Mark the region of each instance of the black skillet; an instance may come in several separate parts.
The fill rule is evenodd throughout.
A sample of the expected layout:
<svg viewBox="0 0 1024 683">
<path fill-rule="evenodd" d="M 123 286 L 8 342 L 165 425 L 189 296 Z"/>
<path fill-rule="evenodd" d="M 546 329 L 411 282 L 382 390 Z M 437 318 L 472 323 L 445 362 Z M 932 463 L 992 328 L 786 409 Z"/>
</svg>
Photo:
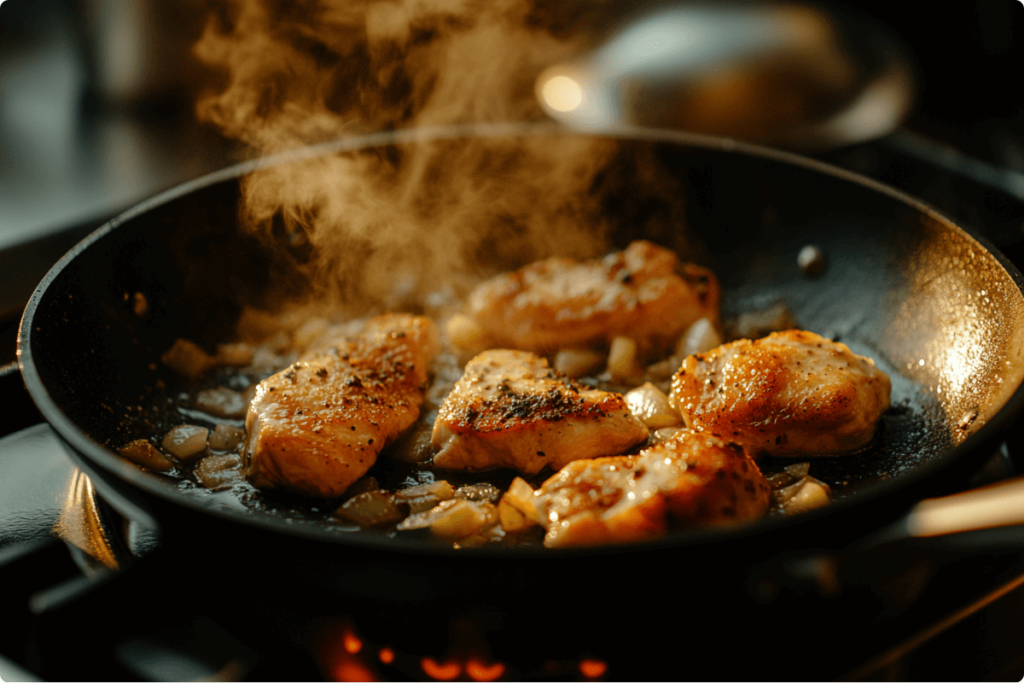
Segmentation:
<svg viewBox="0 0 1024 683">
<path fill-rule="evenodd" d="M 265 301 L 301 284 L 291 257 L 270 254 L 259 241 L 238 235 L 239 179 L 254 170 L 254 163 L 227 169 L 160 195 L 115 219 L 77 246 L 48 273 L 28 304 L 20 331 L 19 360 L 26 385 L 42 413 L 111 504 L 160 528 L 164 543 L 193 561 L 217 560 L 311 584 L 405 603 L 500 589 L 510 599 L 551 588 L 556 576 L 571 576 L 578 590 L 610 572 L 667 567 L 705 577 L 773 554 L 811 548 L 836 548 L 896 518 L 923 497 L 959 489 L 987 458 L 1022 404 L 1024 309 L 1020 273 L 982 240 L 905 195 L 865 179 L 797 156 L 708 138 L 642 130 L 617 135 L 617 153 L 596 188 L 616 246 L 640 236 L 687 250 L 716 270 L 723 288 L 723 318 L 784 302 L 803 328 L 834 337 L 877 360 L 893 377 L 893 404 L 875 445 L 860 454 L 813 463 L 812 473 L 834 485 L 839 497 L 830 507 L 795 517 L 766 519 L 736 528 L 683 531 L 646 543 L 563 552 L 505 547 L 456 550 L 422 537 L 340 533 L 321 521 L 293 520 L 218 504 L 218 497 L 181 491 L 178 481 L 137 468 L 112 451 L 130 440 L 151 436 L 179 382 L 158 358 L 181 336 L 208 346 L 230 338 L 240 303 Z M 511 126 L 382 135 L 312 148 L 262 164 L 298 163 L 321 154 L 371 154 L 386 163 L 401 163 L 403 147 L 425 137 L 457 143 L 463 136 L 547 136 L 553 147 L 573 133 Z M 686 202 L 667 201 L 640 181 L 639 164 L 653 159 Z M 808 243 L 820 246 L 828 257 L 825 273 L 810 279 L 797 268 L 797 252 Z M 144 293 L 149 309 L 142 317 L 134 311 L 134 293 Z M 516 266 L 492 251 L 481 255 L 492 266 Z M 680 206 L 695 240 L 682 238 Z"/>
</svg>

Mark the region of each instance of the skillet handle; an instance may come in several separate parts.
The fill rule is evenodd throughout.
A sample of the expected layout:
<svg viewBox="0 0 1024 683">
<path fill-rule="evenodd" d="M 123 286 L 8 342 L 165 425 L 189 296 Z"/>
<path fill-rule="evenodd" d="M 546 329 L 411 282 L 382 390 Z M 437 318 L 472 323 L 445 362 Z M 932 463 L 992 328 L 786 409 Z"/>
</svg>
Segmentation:
<svg viewBox="0 0 1024 683">
<path fill-rule="evenodd" d="M 906 549 L 938 555 L 986 554 L 1003 551 L 1024 552 L 1024 475 L 948 496 L 921 501 L 899 520 L 867 536 L 846 550 L 845 557 Z"/>
<path fill-rule="evenodd" d="M 997 528 L 1024 525 L 1024 477 L 1017 477 L 983 487 L 939 498 L 924 500 L 914 506 L 902 522 L 907 535 L 914 538 L 933 538 Z M 1024 526 L 1019 531 L 1020 538 L 1024 538 Z"/>
</svg>

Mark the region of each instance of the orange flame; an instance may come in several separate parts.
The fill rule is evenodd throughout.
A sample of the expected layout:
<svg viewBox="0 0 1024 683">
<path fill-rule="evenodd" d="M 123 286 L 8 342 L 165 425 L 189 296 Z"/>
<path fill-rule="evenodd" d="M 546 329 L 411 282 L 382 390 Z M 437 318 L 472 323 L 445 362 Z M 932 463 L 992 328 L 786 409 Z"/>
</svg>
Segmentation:
<svg viewBox="0 0 1024 683">
<path fill-rule="evenodd" d="M 333 680 L 340 682 L 361 681 L 378 681 L 379 679 L 374 672 L 356 657 L 342 653 L 336 660 L 331 668 L 331 673 Z"/>
<path fill-rule="evenodd" d="M 439 663 L 435 660 L 431 658 L 424 658 L 421 663 L 423 671 L 429 676 L 435 680 L 450 681 L 458 677 L 461 671 L 461 665 L 456 661 L 450 661 L 443 663 Z"/>
<path fill-rule="evenodd" d="M 603 676 L 607 670 L 607 665 L 605 662 L 598 660 L 585 659 L 580 662 L 579 668 L 581 672 L 585 677 L 593 679 Z"/>
<path fill-rule="evenodd" d="M 502 677 L 505 671 L 505 665 L 499 662 L 488 664 L 475 660 L 469 660 L 466 665 L 466 672 L 472 680 L 480 682 L 488 682 L 497 680 Z"/>
<path fill-rule="evenodd" d="M 351 654 L 357 654 L 362 648 L 362 641 L 351 630 L 346 630 L 343 635 L 343 644 L 345 651 Z"/>
</svg>

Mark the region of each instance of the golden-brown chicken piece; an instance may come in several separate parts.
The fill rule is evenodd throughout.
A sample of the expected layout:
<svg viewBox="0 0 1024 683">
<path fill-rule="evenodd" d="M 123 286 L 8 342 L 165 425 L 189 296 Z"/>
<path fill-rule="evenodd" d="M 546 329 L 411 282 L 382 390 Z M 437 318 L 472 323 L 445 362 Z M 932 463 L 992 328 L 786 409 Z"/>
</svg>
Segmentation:
<svg viewBox="0 0 1024 683">
<path fill-rule="evenodd" d="M 543 354 L 559 349 L 604 345 L 616 336 L 630 337 L 637 342 L 641 354 L 648 355 L 669 350 L 683 331 L 700 318 L 718 319 L 718 285 L 712 271 L 686 263 L 677 272 L 678 260 L 675 253 L 646 241 L 634 241 L 624 251 L 611 254 L 599 260 L 582 263 L 567 258 L 550 258 L 498 276 L 479 285 L 469 296 L 469 312 L 492 342 L 490 346 L 528 350 Z"/>
<path fill-rule="evenodd" d="M 687 358 L 673 379 L 670 401 L 680 412 L 689 427 L 744 444 L 752 454 L 763 452 L 778 456 L 842 454 L 863 447 L 872 439 L 880 415 L 890 407 L 890 378 L 875 366 L 873 360 L 852 353 L 846 346 L 807 331 L 791 330 L 772 334 L 757 341 L 739 340 Z"/>
<path fill-rule="evenodd" d="M 513 468 L 527 474 L 535 474 L 546 466 L 556 469 L 574 460 L 622 453 L 648 439 L 648 430 L 629 410 L 622 395 L 589 388 L 551 369 L 546 360 L 528 352 L 511 350 L 490 350 L 478 355 L 468 362 L 464 374 L 441 406 L 433 428 L 432 443 L 437 452 L 432 462 L 439 467 L 477 471 L 498 468 Z"/>
<path fill-rule="evenodd" d="M 723 524 L 759 518 L 769 509 L 770 487 L 755 464 L 740 447 L 707 434 L 683 430 L 670 440 L 647 449 L 637 455 L 601 458 L 570 463 L 545 482 L 538 491 L 534 503 L 546 532 L 544 543 L 549 547 L 577 546 L 643 540 L 662 535 L 671 527 Z"/>
<path fill-rule="evenodd" d="M 378 454 L 416 421 L 424 396 L 429 362 L 439 349 L 436 325 L 428 318 L 398 314 L 390 314 L 370 319 L 360 333 L 332 340 L 333 346 L 316 351 L 259 384 L 247 415 L 246 477 L 258 488 L 282 488 L 306 495 L 328 498 L 340 495 L 373 465 Z"/>
</svg>

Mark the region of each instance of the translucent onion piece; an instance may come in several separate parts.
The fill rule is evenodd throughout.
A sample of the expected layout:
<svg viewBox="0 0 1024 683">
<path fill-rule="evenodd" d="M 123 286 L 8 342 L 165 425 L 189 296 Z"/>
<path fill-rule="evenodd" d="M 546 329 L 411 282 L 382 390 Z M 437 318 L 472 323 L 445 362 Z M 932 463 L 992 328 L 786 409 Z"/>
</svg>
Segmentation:
<svg viewBox="0 0 1024 683">
<path fill-rule="evenodd" d="M 637 383 L 642 380 L 643 372 L 638 363 L 637 356 L 637 345 L 634 339 L 626 337 L 614 337 L 611 342 L 607 363 L 607 370 L 613 381 L 629 384 Z"/>
<path fill-rule="evenodd" d="M 205 452 L 209 430 L 203 427 L 191 425 L 181 425 L 172 429 L 164 438 L 161 445 L 168 452 L 180 460 L 186 462 L 193 460 L 200 456 Z"/>
<path fill-rule="evenodd" d="M 800 481 L 809 474 L 810 462 L 804 462 L 787 466 L 784 470 L 767 476 L 766 479 L 773 490 L 777 491 L 796 483 Z"/>
<path fill-rule="evenodd" d="M 408 530 L 429 528 L 432 533 L 440 538 L 451 540 L 459 539 L 483 532 L 496 524 L 498 520 L 497 508 L 492 504 L 484 502 L 475 502 L 459 499 L 453 499 L 441 503 L 429 511 L 410 516 L 398 525 L 398 530 Z"/>
<path fill-rule="evenodd" d="M 456 498 L 464 499 L 476 502 L 484 501 L 497 504 L 502 494 L 501 490 L 496 486 L 490 483 L 485 482 L 460 487 L 453 493 Z"/>
<path fill-rule="evenodd" d="M 828 503 L 831 495 L 830 486 L 808 475 L 791 484 L 772 491 L 772 502 L 774 506 L 789 514 L 820 507 Z"/>
<path fill-rule="evenodd" d="M 432 494 L 441 500 L 449 500 L 453 498 L 456 493 L 450 483 L 444 480 L 441 480 L 431 483 L 414 486 L 394 493 L 397 499 L 410 499 Z"/>
<path fill-rule="evenodd" d="M 630 412 L 652 430 L 680 425 L 682 421 L 680 414 L 670 406 L 667 396 L 651 383 L 647 382 L 641 386 L 628 392 L 625 396 L 625 400 Z"/>
<path fill-rule="evenodd" d="M 215 429 L 210 435 L 208 441 L 208 445 L 211 450 L 218 451 L 230 451 L 235 449 L 244 438 L 244 430 L 227 424 L 218 424 Z"/>
<path fill-rule="evenodd" d="M 357 495 L 342 504 L 334 513 L 335 517 L 358 525 L 363 528 L 369 528 L 389 526 L 402 520 L 407 515 L 407 507 L 400 505 L 388 494 L 380 490 L 376 490 Z"/>
<path fill-rule="evenodd" d="M 710 320 L 706 318 L 701 318 L 692 324 L 680 338 L 676 348 L 675 356 L 684 359 L 691 355 L 707 352 L 721 345 L 722 341 Z"/>
<path fill-rule="evenodd" d="M 242 394 L 225 387 L 201 390 L 196 396 L 194 408 L 215 416 L 225 418 L 239 418 L 244 417 L 248 409 L 248 403 Z"/>
<path fill-rule="evenodd" d="M 554 369 L 570 377 L 577 378 L 599 369 L 605 360 L 605 356 L 598 352 L 587 349 L 562 349 L 556 355 L 554 361 Z"/>
<path fill-rule="evenodd" d="M 806 477 L 798 486 L 796 493 L 782 504 L 782 509 L 788 514 L 796 514 L 827 506 L 830 502 L 830 490 L 827 485 L 811 477 Z"/>
<path fill-rule="evenodd" d="M 201 485 L 210 490 L 221 490 L 230 488 L 243 480 L 241 456 L 234 453 L 207 456 L 200 461 L 193 472 Z"/>
<path fill-rule="evenodd" d="M 507 533 L 519 533 L 537 525 L 537 522 L 527 518 L 526 516 L 512 505 L 504 497 L 497 506 L 499 523 L 503 531 Z"/>
<path fill-rule="evenodd" d="M 652 435 L 652 439 L 655 444 L 669 441 L 677 435 L 684 427 L 665 427 L 653 431 Z"/>
<path fill-rule="evenodd" d="M 799 479 L 808 476 L 810 466 L 810 462 L 794 463 L 786 467 L 785 471 L 793 477 Z"/>
<path fill-rule="evenodd" d="M 158 450 L 148 441 L 144 439 L 140 439 L 131 442 L 117 451 L 124 457 L 139 466 L 149 469 L 159 471 L 168 471 L 176 466 L 162 453 Z"/>
<path fill-rule="evenodd" d="M 426 495 L 413 498 L 403 498 L 402 501 L 408 505 L 411 514 L 416 514 L 428 511 L 432 509 L 443 501 L 434 495 Z"/>
<path fill-rule="evenodd" d="M 534 489 L 525 480 L 520 477 L 516 477 L 502 498 L 501 502 L 510 506 L 516 510 L 534 524 L 540 523 L 540 515 L 535 505 L 536 497 Z"/>
<path fill-rule="evenodd" d="M 182 338 L 175 341 L 174 345 L 161 356 L 161 361 L 168 367 L 178 374 L 190 379 L 196 379 L 200 377 L 210 368 L 216 364 L 216 360 L 193 342 Z"/>
</svg>

